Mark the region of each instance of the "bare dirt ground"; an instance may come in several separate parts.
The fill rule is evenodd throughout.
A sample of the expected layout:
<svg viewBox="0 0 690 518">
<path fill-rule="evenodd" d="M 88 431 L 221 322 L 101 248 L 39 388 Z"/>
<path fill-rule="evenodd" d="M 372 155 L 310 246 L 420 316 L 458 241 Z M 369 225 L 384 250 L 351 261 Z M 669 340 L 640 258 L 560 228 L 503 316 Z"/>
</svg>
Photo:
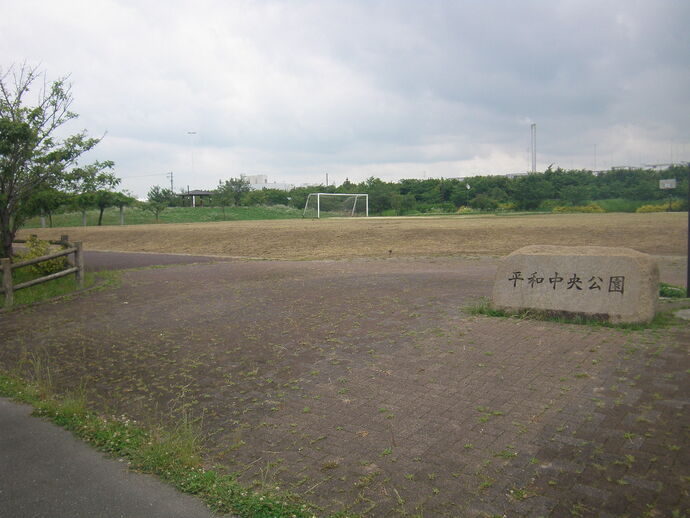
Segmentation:
<svg viewBox="0 0 690 518">
<path fill-rule="evenodd" d="M 640 251 L 660 255 L 685 255 L 687 248 L 687 215 L 683 213 L 654 213 L 650 214 L 597 214 L 400 218 L 353 218 L 314 220 L 285 220 L 106 227 L 74 227 L 59 229 L 32 229 L 21 234 L 37 233 L 40 237 L 54 237 L 67 233 L 73 241 L 83 241 L 88 250 L 105 250 L 182 253 L 268 259 L 334 259 L 400 257 L 481 255 L 504 255 L 520 247 L 531 244 L 630 246 Z"/>
<path fill-rule="evenodd" d="M 383 257 L 379 260 L 321 261 L 228 261 L 125 272 L 119 287 L 85 294 L 68 301 L 0 315 L 0 366 L 13 368 L 30 353 L 48 360 L 54 380 L 64 390 L 85 383 L 90 398 L 99 409 L 140 419 L 175 419 L 183 410 L 203 418 L 209 465 L 221 465 L 258 489 L 292 490 L 318 505 L 315 515 L 343 509 L 371 516 L 550 517 L 690 516 L 690 433 L 687 415 L 690 371 L 690 326 L 686 323 L 638 331 L 469 315 L 467 305 L 490 293 L 497 259 L 478 255 L 482 249 L 495 255 L 549 236 L 570 239 L 556 243 L 623 245 L 663 255 L 662 280 L 679 282 L 684 272 L 682 225 L 676 215 L 629 215 L 605 226 L 598 217 L 559 219 L 561 227 L 542 217 L 497 219 L 493 230 L 470 220 L 422 220 L 432 240 L 418 223 L 397 220 L 273 222 L 267 224 L 151 227 L 148 241 L 117 243 L 116 232 L 133 232 L 141 227 L 68 231 L 91 247 L 188 246 L 187 252 L 221 253 L 219 247 L 246 257 L 261 256 L 259 250 L 301 258 L 329 254 L 351 253 L 343 257 Z M 383 239 L 387 232 L 413 258 L 389 254 Z M 443 249 L 465 257 L 429 257 Z M 206 244 L 206 230 L 216 237 Z M 369 240 L 369 250 L 355 238 Z M 332 235 L 344 227 L 339 240 Z M 235 240 L 244 235 L 242 249 Z"/>
</svg>

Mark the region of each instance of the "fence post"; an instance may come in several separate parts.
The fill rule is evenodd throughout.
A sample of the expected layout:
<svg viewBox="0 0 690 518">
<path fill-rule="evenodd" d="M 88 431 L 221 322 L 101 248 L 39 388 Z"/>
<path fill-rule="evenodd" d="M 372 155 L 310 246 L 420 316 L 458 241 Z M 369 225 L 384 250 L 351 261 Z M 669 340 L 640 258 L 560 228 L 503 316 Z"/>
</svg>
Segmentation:
<svg viewBox="0 0 690 518">
<path fill-rule="evenodd" d="M 74 245 L 76 249 L 75 256 L 75 266 L 78 268 L 76 272 L 76 279 L 79 289 L 84 289 L 84 266 L 83 253 L 82 242 L 75 242 Z"/>
<path fill-rule="evenodd" d="M 69 236 L 67 235 L 61 235 L 60 238 L 61 243 L 66 246 L 68 246 L 69 240 Z"/>
<path fill-rule="evenodd" d="M 11 262 L 9 258 L 2 258 L 0 261 L 2 272 L 2 277 L 3 281 L 2 283 L 4 292 L 5 300 L 4 304 L 5 308 L 10 308 L 13 304 L 13 293 L 12 270 Z"/>
</svg>

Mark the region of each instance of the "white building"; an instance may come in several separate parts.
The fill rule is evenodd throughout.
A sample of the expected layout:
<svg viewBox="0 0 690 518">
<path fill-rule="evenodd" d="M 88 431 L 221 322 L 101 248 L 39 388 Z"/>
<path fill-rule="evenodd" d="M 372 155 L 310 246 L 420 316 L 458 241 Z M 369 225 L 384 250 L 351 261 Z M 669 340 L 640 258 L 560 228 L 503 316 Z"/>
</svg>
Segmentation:
<svg viewBox="0 0 690 518">
<path fill-rule="evenodd" d="M 254 175 L 240 175 L 249 182 L 249 186 L 252 190 L 273 189 L 277 189 L 281 190 L 288 191 L 294 188 L 294 184 L 283 183 L 275 182 L 268 182 L 268 175 L 262 174 L 258 174 Z"/>
</svg>

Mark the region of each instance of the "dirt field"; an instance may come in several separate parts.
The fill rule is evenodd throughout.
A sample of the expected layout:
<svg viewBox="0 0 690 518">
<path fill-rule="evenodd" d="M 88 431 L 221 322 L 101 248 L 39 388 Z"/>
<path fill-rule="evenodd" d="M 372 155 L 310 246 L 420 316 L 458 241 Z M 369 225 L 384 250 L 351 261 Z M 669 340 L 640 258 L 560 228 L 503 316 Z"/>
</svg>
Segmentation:
<svg viewBox="0 0 690 518">
<path fill-rule="evenodd" d="M 21 234 L 37 233 L 41 237 L 55 238 L 67 233 L 73 241 L 83 241 L 86 249 L 200 254 L 269 259 L 332 259 L 435 256 L 504 255 L 527 244 L 626 246 L 657 255 L 685 255 L 687 248 L 687 213 L 603 214 L 452 217 L 422 218 L 392 218 L 254 221 L 190 224 L 144 225 L 116 227 L 97 227 L 54 229 L 32 229 Z"/>
</svg>

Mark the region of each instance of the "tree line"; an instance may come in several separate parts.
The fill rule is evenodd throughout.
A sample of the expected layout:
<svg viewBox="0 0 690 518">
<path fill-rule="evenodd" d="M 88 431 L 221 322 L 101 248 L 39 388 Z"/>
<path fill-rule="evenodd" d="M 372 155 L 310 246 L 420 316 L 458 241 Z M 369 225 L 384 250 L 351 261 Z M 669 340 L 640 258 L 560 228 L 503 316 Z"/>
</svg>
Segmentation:
<svg viewBox="0 0 690 518">
<path fill-rule="evenodd" d="M 285 205 L 300 208 L 304 207 L 309 193 L 318 192 L 345 193 L 368 193 L 370 212 L 374 214 L 392 213 L 398 215 L 432 212 L 455 212 L 464 207 L 485 211 L 501 209 L 512 210 L 550 210 L 557 206 L 574 207 L 595 203 L 599 200 L 620 199 L 644 202 L 665 201 L 669 195 L 685 200 L 674 206 L 687 210 L 688 165 L 674 165 L 665 170 L 639 169 L 617 169 L 596 173 L 586 170 L 567 170 L 549 167 L 546 171 L 510 177 L 501 175 L 476 176 L 468 178 L 410 179 L 388 182 L 372 177 L 360 183 L 354 183 L 347 180 L 341 185 L 300 187 L 287 191 L 275 189 L 252 190 L 244 178 L 232 178 L 222 183 L 204 203 L 211 206 Z M 163 207 L 184 205 L 184 199 L 171 190 L 156 186 L 149 191 L 148 201 Z M 659 189 L 659 180 L 670 178 L 677 179 L 677 187 L 669 192 Z"/>
</svg>

